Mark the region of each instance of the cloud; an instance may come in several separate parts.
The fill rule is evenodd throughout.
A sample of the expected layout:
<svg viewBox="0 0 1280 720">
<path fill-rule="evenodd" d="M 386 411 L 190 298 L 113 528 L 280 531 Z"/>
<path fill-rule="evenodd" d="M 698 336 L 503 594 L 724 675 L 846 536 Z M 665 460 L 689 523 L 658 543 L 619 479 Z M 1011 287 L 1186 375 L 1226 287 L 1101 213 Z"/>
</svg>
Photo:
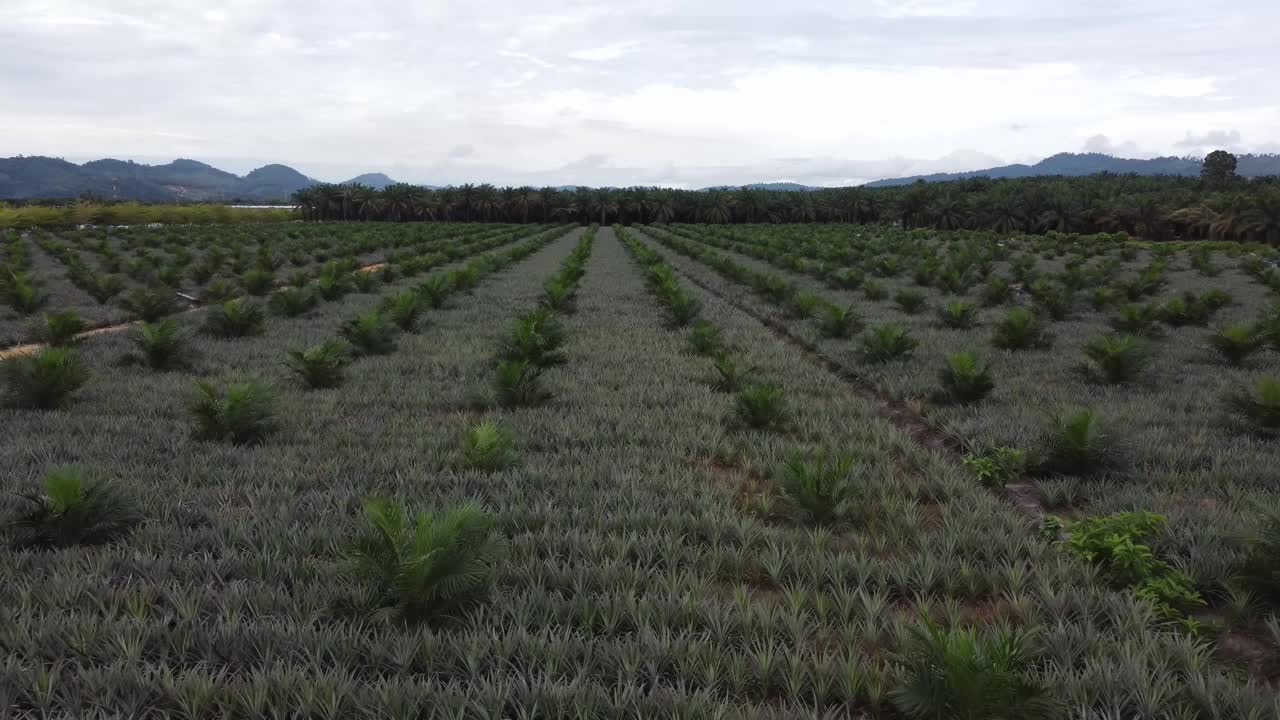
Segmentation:
<svg viewBox="0 0 1280 720">
<path fill-rule="evenodd" d="M 1189 131 L 1183 139 L 1175 143 L 1176 147 L 1192 149 L 1214 148 L 1233 149 L 1243 147 L 1243 142 L 1241 134 L 1238 130 L 1233 129 L 1229 130 L 1212 130 L 1198 135 Z"/>
<path fill-rule="evenodd" d="M 1134 141 L 1127 141 L 1115 144 L 1107 135 L 1098 134 L 1087 138 L 1083 148 L 1083 152 L 1104 154 L 1124 158 L 1134 158 L 1147 157 L 1149 153 L 1143 153 Z"/>
</svg>

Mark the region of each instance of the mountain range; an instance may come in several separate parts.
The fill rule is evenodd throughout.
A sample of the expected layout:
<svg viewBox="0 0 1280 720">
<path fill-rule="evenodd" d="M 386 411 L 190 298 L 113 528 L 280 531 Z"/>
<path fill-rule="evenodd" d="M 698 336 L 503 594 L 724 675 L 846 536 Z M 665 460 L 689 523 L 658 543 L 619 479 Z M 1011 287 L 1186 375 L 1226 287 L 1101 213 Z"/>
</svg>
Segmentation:
<svg viewBox="0 0 1280 720">
<path fill-rule="evenodd" d="M 56 158 L 37 156 L 20 156 L 0 160 L 0 199 L 30 199 L 73 198 L 89 195 L 101 198 L 155 202 L 266 202 L 287 201 L 295 191 L 320 182 L 282 164 L 268 164 L 241 177 L 195 160 L 181 159 L 162 165 L 149 165 L 113 159 L 106 159 L 77 164 Z M 866 187 L 900 186 L 918 181 L 943 182 L 979 177 L 1014 178 L 1046 175 L 1081 176 L 1105 172 L 1122 174 L 1194 176 L 1200 174 L 1201 160 L 1196 158 L 1163 157 L 1150 159 L 1128 159 L 1093 153 L 1085 154 L 1060 153 L 1032 165 L 1017 164 L 967 172 L 937 174 L 878 180 Z M 1245 155 L 1239 156 L 1237 173 L 1246 177 L 1280 175 L 1280 155 Z M 734 186 L 718 186 L 714 189 L 746 188 L 785 191 L 807 191 L 821 188 L 789 182 L 776 182 Z M 381 189 L 397 182 L 383 173 L 367 173 L 346 181 Z M 571 190 L 577 186 L 560 186 Z"/>
</svg>

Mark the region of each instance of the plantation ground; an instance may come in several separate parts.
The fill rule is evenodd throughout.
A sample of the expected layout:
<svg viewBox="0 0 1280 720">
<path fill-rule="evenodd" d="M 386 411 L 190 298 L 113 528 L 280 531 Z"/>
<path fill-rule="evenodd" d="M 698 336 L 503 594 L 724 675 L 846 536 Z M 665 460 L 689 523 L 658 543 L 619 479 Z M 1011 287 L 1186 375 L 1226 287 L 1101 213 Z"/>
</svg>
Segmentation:
<svg viewBox="0 0 1280 720">
<path fill-rule="evenodd" d="M 392 269 L 365 292 L 344 294 L 297 317 L 269 317 L 264 335 L 234 339 L 194 336 L 199 359 L 190 371 L 159 373 L 118 363 L 131 347 L 125 332 L 88 338 L 77 345 L 91 378 L 65 410 L 0 409 L 6 485 L 32 491 L 51 469 L 73 465 L 120 483 L 146 521 L 113 545 L 0 553 L 0 708 L 46 716 L 301 717 L 909 717 L 919 671 L 907 652 L 927 617 L 941 627 L 1027 635 L 1015 672 L 1070 717 L 1277 717 L 1276 693 L 1266 684 L 1279 633 L 1264 599 L 1232 596 L 1229 583 L 1263 507 L 1275 507 L 1277 444 L 1224 422 L 1218 395 L 1236 383 L 1277 373 L 1277 353 L 1261 349 L 1243 369 L 1219 367 L 1199 345 L 1206 328 L 1173 328 L 1138 387 L 1100 387 L 1074 374 L 1081 343 L 1107 327 L 1081 289 L 1072 320 L 1052 323 L 1053 349 L 996 352 L 987 339 L 1007 307 L 983 309 L 972 330 L 939 329 L 932 311 L 907 316 L 892 308 L 892 291 L 913 284 L 907 273 L 883 278 L 891 297 L 881 302 L 739 251 L 774 240 L 796 251 L 864 242 L 808 228 L 753 228 L 724 235 L 697 227 L 598 229 L 571 312 L 563 317 L 565 361 L 544 373 L 553 398 L 533 407 L 504 408 L 493 401 L 494 354 L 517 316 L 533 307 L 586 230 L 462 225 L 323 225 L 243 229 L 244 258 L 298 244 L 302 284 L 321 278 L 330 259 L 348 268 L 388 258 Z M 1187 629 L 1071 551 L 997 489 L 982 486 L 947 443 L 928 443 L 910 410 L 966 448 L 1034 447 L 1046 414 L 1064 403 L 1094 406 L 1124 430 L 1130 464 L 1099 477 L 1030 476 L 1036 502 L 1070 520 L 1141 508 L 1168 514 L 1171 527 L 1152 542 L 1155 553 L 1188 573 L 1209 604 L 1199 616 L 1222 627 Z M 432 511 L 474 500 L 495 516 L 506 545 L 490 594 L 462 610 L 425 622 L 385 622 L 367 612 L 369 589 L 342 557 L 362 528 L 361 501 L 377 496 Z M 439 273 L 466 266 L 467 256 L 499 253 L 542 232 L 548 243 L 426 314 L 391 354 L 357 359 L 341 388 L 305 391 L 282 367 L 286 352 L 330 339 L 343 321 L 424 280 L 415 261 Z M 911 358 L 882 365 L 865 362 L 856 339 L 825 339 L 814 325 L 679 249 L 708 248 L 841 305 L 854 303 L 868 324 L 900 320 L 921 343 Z M 720 330 L 733 362 L 783 393 L 786 421 L 772 429 L 744 429 L 734 419 L 736 393 L 718 391 L 713 360 L 697 354 L 646 277 L 645 248 L 671 264 L 704 320 Z M 200 378 L 220 382 L 251 377 L 278 388 L 278 429 L 255 446 L 196 440 L 185 403 Z M 831 523 L 812 523 L 777 489 L 786 459 L 848 454 L 852 491 Z M 131 319 L 130 311 L 76 296 L 57 248 L 128 241 L 68 234 L 7 240 L 52 297 L 45 310 L 82 307 Z M 1267 290 L 1224 252 L 1214 257 L 1223 275 L 1204 281 L 1173 257 L 1159 301 L 1189 288 L 1227 287 L 1239 304 L 1221 310 L 1212 323 L 1255 317 L 1268 303 Z M 990 358 L 996 390 L 980 403 L 960 407 L 932 399 L 942 354 L 973 348 Z M 513 435 L 520 464 L 494 473 L 466 467 L 459 451 L 468 428 L 492 418 Z M 136 231 L 138 253 L 160 231 L 170 259 L 185 230 Z M 816 349 L 870 383 L 851 384 L 815 360 Z M 248 272 L 247 266 L 215 272 L 191 294 Z M 924 246 L 945 252 L 948 237 L 903 246 L 901 263 Z M 1152 259 L 1141 249 L 1115 272 L 1127 277 Z M 28 340 L 31 317 L 14 312 L 11 335 Z M 832 269 L 867 270 L 882 248 Z M 187 238 L 203 258 L 219 238 Z M 0 515 L 18 513 L 20 500 L 6 493 Z M 993 273 L 1012 274 L 1009 255 L 992 262 Z M 194 330 L 208 309 L 177 318 Z M 911 241 L 886 228 L 877 244 Z M 1046 271 L 1066 266 L 1033 252 Z"/>
</svg>

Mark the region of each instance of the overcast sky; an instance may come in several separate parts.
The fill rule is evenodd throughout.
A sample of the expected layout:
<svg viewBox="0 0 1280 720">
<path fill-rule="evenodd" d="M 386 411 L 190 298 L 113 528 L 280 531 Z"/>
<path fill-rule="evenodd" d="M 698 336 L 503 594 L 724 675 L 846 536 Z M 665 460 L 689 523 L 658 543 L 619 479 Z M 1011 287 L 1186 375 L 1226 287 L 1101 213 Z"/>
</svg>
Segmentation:
<svg viewBox="0 0 1280 720">
<path fill-rule="evenodd" d="M 1276 0 L 757 0 L 556 2 L 421 0 L 0 0 L 0 156 L 44 154 L 80 161 L 108 156 L 156 163 L 187 156 L 239 173 L 268 162 L 283 162 L 321 180 L 337 181 L 365 171 L 384 171 L 399 180 L 437 184 L 472 181 L 505 184 L 659 184 L 683 186 L 784 180 L 837 186 L 910 173 L 970 169 L 1087 149 L 1129 156 L 1201 154 L 1214 148 L 1280 153 L 1280 2 Z"/>
</svg>

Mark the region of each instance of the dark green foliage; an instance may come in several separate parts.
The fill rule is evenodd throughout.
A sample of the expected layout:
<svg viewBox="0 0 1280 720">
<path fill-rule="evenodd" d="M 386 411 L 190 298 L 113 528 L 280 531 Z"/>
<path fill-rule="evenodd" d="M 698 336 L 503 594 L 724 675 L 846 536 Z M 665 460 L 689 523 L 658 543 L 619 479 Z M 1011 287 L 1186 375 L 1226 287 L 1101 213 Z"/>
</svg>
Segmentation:
<svg viewBox="0 0 1280 720">
<path fill-rule="evenodd" d="M 427 277 L 418 287 L 417 291 L 429 308 L 436 309 L 443 307 L 453 287 L 449 276 L 444 274 L 436 274 Z"/>
<path fill-rule="evenodd" d="M 307 387 L 317 389 L 338 387 L 344 380 L 345 370 L 351 359 L 349 347 L 345 341 L 338 339 L 332 339 L 317 346 L 304 350 L 290 350 L 284 365 Z"/>
<path fill-rule="evenodd" d="M 240 282 L 245 291 L 251 295 L 260 296 L 264 295 L 270 291 L 274 285 L 275 277 L 271 271 L 261 268 L 253 268 L 241 275 Z"/>
<path fill-rule="evenodd" d="M 378 270 L 356 270 L 350 274 L 351 285 L 357 293 L 365 294 L 372 293 L 382 280 L 382 273 Z"/>
<path fill-rule="evenodd" d="M 717 379 L 715 383 L 716 390 L 723 392 L 737 392 L 750 384 L 757 372 L 757 368 L 740 366 L 733 359 L 726 355 L 720 355 L 714 359 L 714 366 L 717 373 Z"/>
<path fill-rule="evenodd" d="M 140 319 L 147 322 L 154 322 L 175 311 L 174 294 L 171 288 L 163 287 L 141 287 L 132 289 L 121 297 L 121 303 L 124 308 Z"/>
<path fill-rule="evenodd" d="M 1105 424 L 1099 415 L 1091 410 L 1083 410 L 1072 414 L 1060 414 L 1051 416 L 1049 426 L 1042 436 L 1039 448 L 1038 467 L 1044 473 L 1086 476 L 1121 469 L 1124 464 L 1124 456 L 1119 436 Z"/>
<path fill-rule="evenodd" d="M 983 485 L 990 487 L 1000 487 L 1018 478 L 1025 469 L 1026 454 L 1019 449 L 1002 446 L 992 449 L 980 455 L 966 453 L 962 460 L 965 467 L 969 468 Z"/>
<path fill-rule="evenodd" d="M 1011 286 L 1007 278 L 997 275 L 992 275 L 983 286 L 980 292 L 980 297 L 983 304 L 987 306 L 994 306 L 1004 304 L 1009 300 L 1011 293 Z"/>
<path fill-rule="evenodd" d="M 485 420 L 471 427 L 464 436 L 462 444 L 462 455 L 464 463 L 467 467 L 488 472 L 500 471 L 514 466 L 519 463 L 514 441 L 510 433 L 506 432 L 494 420 Z"/>
<path fill-rule="evenodd" d="M 1255 593 L 1272 607 L 1280 607 L 1280 514 L 1266 513 L 1262 516 L 1260 530 L 1248 541 L 1246 555 L 1238 573 L 1238 580 L 1246 588 Z"/>
<path fill-rule="evenodd" d="M 788 416 L 788 409 L 782 389 L 775 385 L 750 385 L 740 390 L 736 397 L 732 419 L 735 426 L 757 430 L 780 430 L 785 427 Z"/>
<path fill-rule="evenodd" d="M 1023 308 L 1013 308 L 996 324 L 992 342 L 995 347 L 1007 350 L 1041 349 L 1049 347 L 1052 343 L 1052 337 L 1045 329 L 1043 323 L 1037 314 Z"/>
<path fill-rule="evenodd" d="M 810 459 L 796 452 L 788 456 L 777 473 L 776 481 L 779 492 L 805 517 L 816 523 L 829 523 L 837 519 L 845 510 L 846 503 L 853 495 L 856 489 L 853 479 L 854 462 L 852 458 L 820 452 Z"/>
<path fill-rule="evenodd" d="M 281 289 L 271 295 L 268 304 L 271 311 L 277 315 L 285 317 L 299 317 L 317 306 L 319 298 L 316 290 L 309 286 L 289 286 Z"/>
<path fill-rule="evenodd" d="M 1162 620 L 1175 620 L 1191 609 L 1204 604 L 1204 600 L 1195 590 L 1190 578 L 1167 563 L 1157 558 L 1147 542 L 1165 531 L 1166 521 L 1163 516 L 1148 512 L 1125 512 L 1101 517 L 1090 518 L 1072 525 L 1068 544 L 1071 550 L 1086 561 L 1100 568 L 1109 582 L 1116 587 L 1130 590 L 1137 596 L 1151 602 Z"/>
<path fill-rule="evenodd" d="M 973 327 L 977 319 L 978 307 L 970 301 L 961 300 L 946 303 L 940 308 L 938 313 L 940 321 L 944 326 L 955 329 L 965 329 Z"/>
<path fill-rule="evenodd" d="M 90 546 L 106 544 L 126 535 L 143 519 L 132 503 L 112 482 L 87 482 L 78 470 L 65 469 L 51 472 L 44 479 L 42 492 L 17 493 L 24 505 L 7 525 L 15 547 L 31 549 L 64 548 L 80 545 Z"/>
<path fill-rule="evenodd" d="M 1096 382 L 1115 384 L 1127 383 L 1137 378 L 1148 363 L 1150 355 L 1144 345 L 1132 336 L 1109 334 L 1091 340 L 1083 346 L 1083 352 L 1087 360 L 1083 367 L 1084 374 Z"/>
<path fill-rule="evenodd" d="M 66 311 L 44 314 L 41 322 L 36 329 L 36 336 L 42 341 L 53 346 L 68 346 L 74 343 L 77 335 L 86 329 L 86 325 L 74 310 L 66 310 Z"/>
<path fill-rule="evenodd" d="M 888 297 L 888 291 L 883 284 L 877 281 L 872 280 L 864 283 L 862 287 L 863 293 L 867 300 L 874 301 L 881 301 Z"/>
<path fill-rule="evenodd" d="M 358 581 L 372 585 L 382 607 L 374 615 L 382 619 L 425 620 L 459 610 L 467 603 L 480 597 L 491 584 L 495 565 L 501 556 L 504 546 L 492 518 L 475 505 L 467 504 L 442 513 L 420 513 L 412 517 L 401 507 L 384 500 L 369 500 L 364 507 L 366 530 L 351 546 L 348 557 Z"/>
<path fill-rule="evenodd" d="M 1245 363 L 1249 356 L 1263 348 L 1265 341 L 1263 336 L 1254 324 L 1234 324 L 1218 330 L 1209 336 L 1208 341 L 1210 346 L 1224 362 L 1233 366 L 1239 366 Z"/>
<path fill-rule="evenodd" d="M 1123 334 L 1147 337 L 1157 337 L 1164 334 L 1158 323 L 1160 319 L 1160 312 L 1158 307 L 1153 305 L 1144 305 L 1126 304 L 1118 309 L 1116 314 L 1111 317 L 1109 321 L 1112 328 Z"/>
<path fill-rule="evenodd" d="M 727 349 L 727 345 L 718 326 L 708 321 L 696 321 L 688 334 L 689 345 L 695 353 L 709 357 L 717 357 L 723 355 Z"/>
<path fill-rule="evenodd" d="M 924 617 L 920 624 L 909 627 L 906 643 L 894 656 L 900 670 L 899 684 L 888 694 L 895 708 L 907 718 L 914 720 L 1040 720 L 1060 717 L 1061 709 L 1047 689 L 1026 672 L 1033 663 L 1034 636 L 1022 629 L 997 628 L 982 636 L 976 628 L 943 629 Z"/>
<path fill-rule="evenodd" d="M 246 298 L 235 298 L 211 307 L 207 311 L 202 329 L 208 335 L 221 338 L 239 338 L 260 335 L 265 329 L 265 311 L 263 306 Z"/>
<path fill-rule="evenodd" d="M 356 355 L 382 355 L 391 353 L 396 350 L 398 328 L 387 316 L 377 310 L 370 310 L 344 322 L 339 329 L 339 335 L 349 343 Z"/>
<path fill-rule="evenodd" d="M 195 436 L 200 439 L 238 444 L 251 444 L 260 442 L 276 428 L 274 405 L 276 397 L 272 389 L 256 382 L 234 382 L 222 387 L 210 382 L 201 381 L 196 384 L 195 391 L 186 405 L 195 422 Z"/>
<path fill-rule="evenodd" d="M 841 307 L 831 303 L 827 303 L 822 306 L 818 315 L 819 327 L 824 336 L 833 339 L 846 339 L 851 337 L 862 329 L 863 325 L 862 319 L 854 306 Z"/>
<path fill-rule="evenodd" d="M 871 327 L 860 339 L 860 352 L 864 361 L 870 363 L 883 363 L 909 357 L 918 345 L 918 341 L 910 336 L 905 327 L 894 324 L 885 324 Z"/>
<path fill-rule="evenodd" d="M 127 362 L 140 362 L 155 370 L 171 370 L 190 367 L 194 353 L 189 337 L 184 333 L 176 321 L 169 319 L 154 323 L 142 322 L 129 330 L 129 339 L 137 352 L 126 356 Z"/>
<path fill-rule="evenodd" d="M 551 394 L 542 384 L 542 368 L 524 360 L 506 360 L 499 363 L 495 369 L 494 384 L 499 404 L 507 407 L 528 406 L 536 405 L 550 398 Z"/>
<path fill-rule="evenodd" d="M 977 353 L 972 351 L 955 353 L 947 356 L 939 375 L 945 397 L 952 402 L 963 403 L 975 402 L 986 397 L 994 387 L 994 382 L 989 371 Z"/>
<path fill-rule="evenodd" d="M 1070 315 L 1073 307 L 1074 299 L 1070 289 L 1060 284 L 1048 281 L 1042 278 L 1031 284 L 1029 291 L 1036 303 L 1037 308 L 1052 320 L 1064 320 Z"/>
<path fill-rule="evenodd" d="M 415 328 L 420 317 L 425 307 L 420 295 L 410 290 L 404 290 L 392 294 L 384 298 L 379 307 L 380 312 L 393 324 L 403 332 L 412 332 Z"/>
<path fill-rule="evenodd" d="M 924 292 L 913 288 L 901 289 L 895 294 L 894 299 L 895 303 L 901 311 L 907 314 L 912 315 L 919 313 L 925 308 L 927 301 L 927 297 Z"/>
<path fill-rule="evenodd" d="M 7 389 L 7 399 L 9 404 L 15 407 L 29 409 L 52 409 L 63 408 L 69 405 L 73 396 L 88 380 L 89 372 L 78 354 L 71 348 L 50 347 L 31 355 L 20 356 L 4 361 L 3 368 Z"/>
<path fill-rule="evenodd" d="M 1253 387 L 1237 390 L 1228 394 L 1225 399 L 1228 408 L 1252 429 L 1265 434 L 1280 434 L 1280 380 L 1268 377 L 1259 379 Z"/>
<path fill-rule="evenodd" d="M 1173 298 L 1157 308 L 1160 320 L 1174 327 L 1179 327 L 1191 325 L 1200 326 L 1207 324 L 1214 312 L 1214 308 L 1201 297 L 1189 291 L 1181 296 Z"/>
</svg>

